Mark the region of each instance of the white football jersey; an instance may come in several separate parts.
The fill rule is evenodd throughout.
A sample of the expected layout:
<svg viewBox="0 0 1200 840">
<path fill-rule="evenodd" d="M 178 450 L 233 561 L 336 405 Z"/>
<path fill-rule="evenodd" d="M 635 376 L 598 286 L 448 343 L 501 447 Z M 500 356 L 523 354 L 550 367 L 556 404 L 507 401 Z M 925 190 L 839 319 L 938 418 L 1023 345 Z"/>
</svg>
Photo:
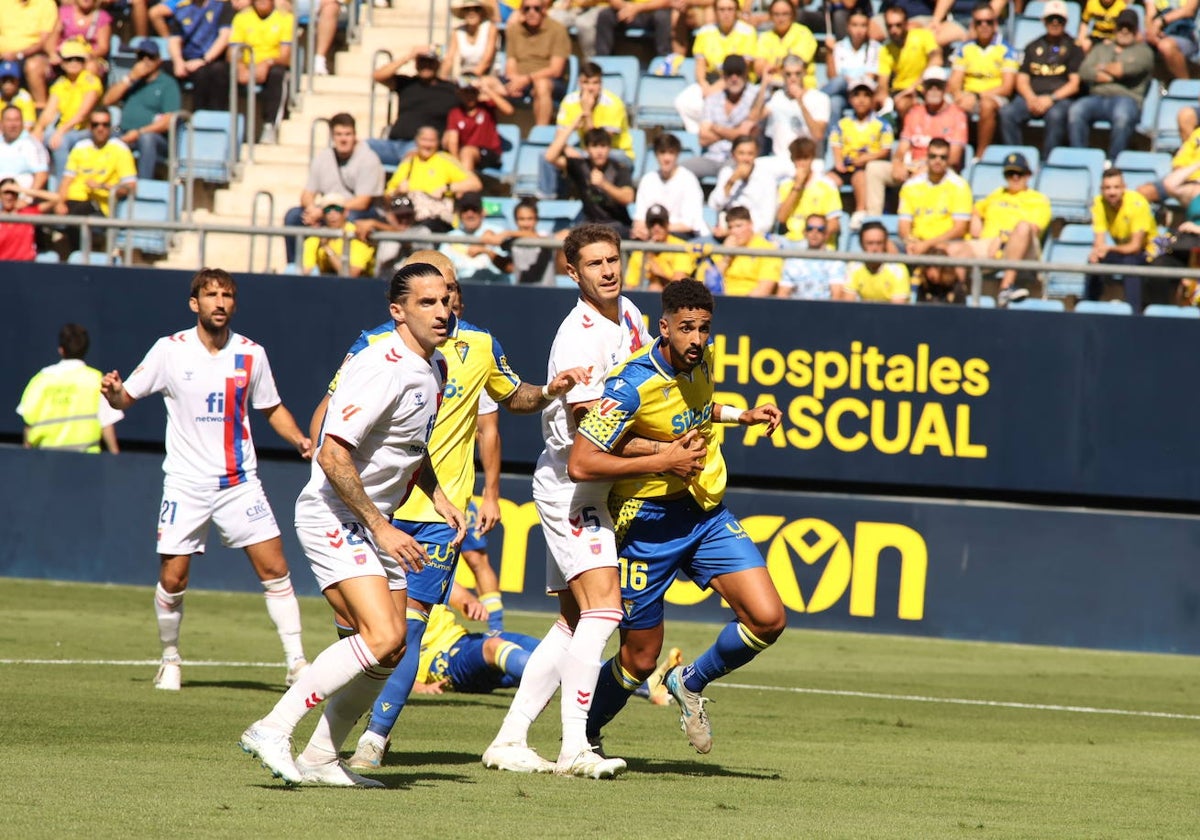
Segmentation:
<svg viewBox="0 0 1200 840">
<path fill-rule="evenodd" d="M 344 362 L 337 387 L 330 399 L 323 428 L 322 447 L 331 435 L 352 446 L 352 460 L 360 476 L 366 494 L 384 517 L 390 518 L 412 489 L 425 454 L 441 400 L 446 377 L 446 361 L 439 351 L 428 361 L 409 349 L 395 331 L 389 338 L 374 343 Z M 340 523 L 358 519 L 344 504 L 314 456 L 311 477 L 297 500 L 296 524 L 327 522 L 331 512 Z"/>
<path fill-rule="evenodd" d="M 281 403 L 264 347 L 232 331 L 226 345 L 214 356 L 202 343 L 196 327 L 159 339 L 124 383 L 126 392 L 135 399 L 162 392 L 168 415 L 164 471 L 168 477 L 182 479 L 202 487 L 232 487 L 256 476 L 256 455 L 252 440 L 248 408 L 268 409 Z"/>
<path fill-rule="evenodd" d="M 628 299 L 622 295 L 619 299 L 619 318 L 617 323 L 610 321 L 581 299 L 560 325 L 551 349 L 548 365 L 547 381 L 552 381 L 559 372 L 574 367 L 592 368 L 589 383 L 579 383 L 566 394 L 553 401 L 542 413 L 542 428 L 545 447 L 538 461 L 534 476 L 533 493 L 535 498 L 551 500 L 572 499 L 577 485 L 567 475 L 567 463 L 576 428 L 570 406 L 599 399 L 604 392 L 605 380 L 614 368 L 651 341 L 641 311 Z M 607 495 L 608 483 L 591 482 L 602 497 Z"/>
</svg>

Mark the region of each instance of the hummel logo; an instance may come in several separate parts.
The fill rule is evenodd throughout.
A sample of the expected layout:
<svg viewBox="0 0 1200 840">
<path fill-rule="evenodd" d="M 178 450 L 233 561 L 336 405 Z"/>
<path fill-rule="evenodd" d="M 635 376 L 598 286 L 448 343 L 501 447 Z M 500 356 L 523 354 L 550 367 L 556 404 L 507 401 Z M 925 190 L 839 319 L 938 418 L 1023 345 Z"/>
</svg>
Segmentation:
<svg viewBox="0 0 1200 840">
<path fill-rule="evenodd" d="M 395 349 L 393 349 L 388 351 L 385 355 L 385 360 L 393 363 L 398 362 L 401 358 L 401 354 Z"/>
<path fill-rule="evenodd" d="M 305 704 L 308 709 L 314 708 L 322 702 L 324 698 L 320 697 L 315 691 L 309 697 L 305 699 Z"/>
<path fill-rule="evenodd" d="M 577 696 L 576 700 L 579 705 L 586 706 L 590 704 L 592 693 L 581 690 L 577 691 Z"/>
</svg>

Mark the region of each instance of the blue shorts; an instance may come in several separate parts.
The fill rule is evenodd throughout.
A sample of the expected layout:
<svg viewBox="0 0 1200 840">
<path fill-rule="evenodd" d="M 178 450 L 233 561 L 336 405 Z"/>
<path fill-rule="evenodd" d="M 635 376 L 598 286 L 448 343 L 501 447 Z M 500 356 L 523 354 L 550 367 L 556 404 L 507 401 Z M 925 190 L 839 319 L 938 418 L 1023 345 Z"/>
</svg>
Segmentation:
<svg viewBox="0 0 1200 840">
<path fill-rule="evenodd" d="M 702 510 L 691 497 L 664 502 L 609 497 L 616 529 L 620 562 L 624 619 L 620 627 L 627 629 L 649 629 L 663 622 L 665 593 L 680 570 L 700 588 L 707 588 L 714 576 L 766 566 L 762 555 L 734 515 L 722 504 L 709 511 Z"/>
<path fill-rule="evenodd" d="M 417 540 L 426 551 L 426 565 L 419 573 L 407 572 L 408 597 L 419 602 L 430 604 L 448 603 L 459 555 L 458 550 L 452 545 L 457 532 L 446 523 L 409 522 L 393 519 L 391 524 Z"/>
<path fill-rule="evenodd" d="M 471 693 L 488 693 L 497 689 L 514 687 L 519 684 L 519 677 L 502 672 L 487 663 L 484 653 L 484 644 L 493 634 L 470 633 L 457 640 L 448 651 L 435 656 L 430 666 L 430 672 L 439 679 L 449 679 L 456 692 Z M 530 652 L 537 646 L 539 640 L 525 634 L 502 632 L 497 635 L 502 639 L 513 643 Z"/>
<path fill-rule="evenodd" d="M 473 551 L 486 553 L 488 548 L 486 535 L 480 534 L 477 529 L 478 525 L 478 508 L 473 498 L 465 511 L 467 527 L 467 532 L 461 547 L 461 552 Z"/>
</svg>

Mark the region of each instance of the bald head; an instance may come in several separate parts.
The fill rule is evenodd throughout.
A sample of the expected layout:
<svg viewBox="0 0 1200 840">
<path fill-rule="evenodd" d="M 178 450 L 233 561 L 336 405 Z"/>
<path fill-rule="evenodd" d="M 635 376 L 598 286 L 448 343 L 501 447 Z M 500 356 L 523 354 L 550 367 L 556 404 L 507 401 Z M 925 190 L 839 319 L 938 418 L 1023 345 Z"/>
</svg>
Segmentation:
<svg viewBox="0 0 1200 840">
<path fill-rule="evenodd" d="M 430 264 L 437 268 L 449 285 L 457 282 L 456 272 L 452 261 L 444 254 L 436 250 L 420 250 L 415 252 L 405 261 L 406 265 L 410 263 L 425 263 Z"/>
</svg>

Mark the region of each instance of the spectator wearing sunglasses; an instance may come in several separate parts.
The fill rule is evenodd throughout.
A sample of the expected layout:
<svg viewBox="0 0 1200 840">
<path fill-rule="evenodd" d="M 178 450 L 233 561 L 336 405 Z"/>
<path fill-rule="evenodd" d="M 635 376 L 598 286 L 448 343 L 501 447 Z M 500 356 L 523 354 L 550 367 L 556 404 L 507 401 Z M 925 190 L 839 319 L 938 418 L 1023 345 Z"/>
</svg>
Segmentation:
<svg viewBox="0 0 1200 840">
<path fill-rule="evenodd" d="M 520 8 L 522 14 L 520 23 L 506 28 L 507 57 L 503 80 L 510 101 L 531 97 L 535 125 L 550 125 L 553 121 L 555 102 L 560 101 L 566 92 L 566 75 L 568 58 L 571 52 L 571 42 L 567 29 L 556 20 L 548 19 L 547 10 L 551 0 L 524 0 Z"/>
<path fill-rule="evenodd" d="M 113 201 L 135 192 L 137 179 L 136 167 L 131 150 L 120 140 L 112 137 L 113 127 L 111 112 L 104 106 L 92 112 L 89 123 L 90 137 L 77 143 L 69 155 L 59 188 L 59 200 L 56 213 L 78 216 L 110 216 Z M 80 229 L 71 225 L 65 233 L 72 250 L 78 249 L 80 242 Z"/>
<path fill-rule="evenodd" d="M 836 260 L 794 257 L 785 260 L 777 292 L 777 297 L 801 300 L 830 300 L 844 293 L 846 263 Z M 824 215 L 812 214 L 805 219 L 804 230 L 805 250 L 825 253 L 829 248 L 831 226 Z"/>
<path fill-rule="evenodd" d="M 47 103 L 32 132 L 35 139 L 45 142 L 51 153 L 56 174 L 62 175 L 70 152 L 75 144 L 89 136 L 88 119 L 93 108 L 99 103 L 103 88 L 100 79 L 86 69 L 86 63 L 90 55 L 90 48 L 82 41 L 70 41 L 61 45 L 59 53 L 63 74 L 51 87 Z"/>
<path fill-rule="evenodd" d="M 973 40 L 962 43 L 954 52 L 951 63 L 952 71 L 946 91 L 963 111 L 978 118 L 976 150 L 977 161 L 995 136 L 998 112 L 1009 100 L 1012 95 L 1019 64 L 1017 53 L 998 34 L 999 18 L 988 3 L 980 3 L 972 10 Z"/>
<path fill-rule="evenodd" d="M 163 59 L 157 42 L 147 38 L 140 41 L 137 47 L 137 60 L 127 76 L 106 91 L 101 102 L 107 106 L 121 105 L 122 110 L 121 141 L 137 151 L 138 179 L 154 179 L 159 163 L 166 162 L 168 154 L 167 136 L 171 122 L 181 107 L 181 95 L 178 82 L 167 73 L 162 72 Z"/>
<path fill-rule="evenodd" d="M 970 187 L 963 178 L 949 168 L 949 143 L 939 138 L 930 142 L 927 156 L 928 164 L 925 172 L 908 180 L 900 190 L 898 231 L 906 252 L 918 255 L 926 253 L 931 247 L 962 239 L 966 235 L 972 211 L 972 195 Z"/>
<path fill-rule="evenodd" d="M 783 59 L 781 72 L 782 88 L 775 90 L 767 101 L 765 108 L 765 135 L 771 139 L 773 154 L 783 158 L 794 139 L 808 138 L 818 145 L 818 152 L 823 152 L 825 137 L 831 117 L 831 101 L 829 96 L 821 90 L 806 87 L 806 64 L 804 59 L 796 55 L 788 55 Z"/>
<path fill-rule="evenodd" d="M 1139 39 L 1139 24 L 1137 14 L 1131 9 L 1126 9 L 1117 16 L 1115 37 L 1111 40 L 1096 44 L 1081 64 L 1079 76 L 1089 87 L 1089 94 L 1071 104 L 1068 114 L 1068 137 L 1070 145 L 1079 148 L 1088 147 L 1093 123 L 1107 120 L 1111 125 L 1107 155 L 1108 160 L 1115 161 L 1120 152 L 1127 148 L 1141 117 L 1141 111 L 1147 90 L 1154 77 L 1154 51 Z"/>
</svg>

